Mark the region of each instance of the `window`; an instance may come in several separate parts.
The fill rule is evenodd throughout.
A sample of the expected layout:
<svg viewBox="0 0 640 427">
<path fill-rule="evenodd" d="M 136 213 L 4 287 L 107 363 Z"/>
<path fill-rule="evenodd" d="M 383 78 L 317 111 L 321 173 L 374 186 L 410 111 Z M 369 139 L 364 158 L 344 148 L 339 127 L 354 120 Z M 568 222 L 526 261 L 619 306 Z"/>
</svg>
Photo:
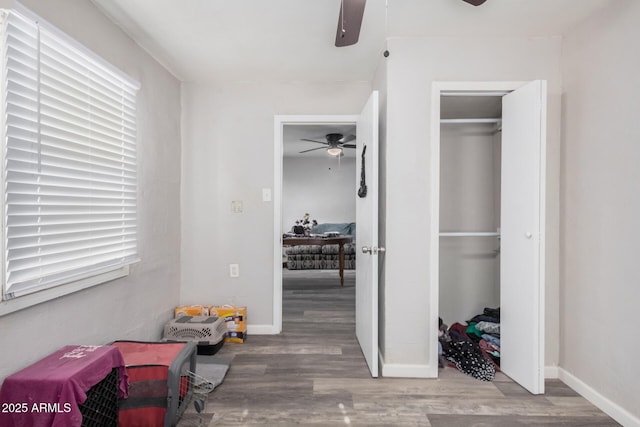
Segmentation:
<svg viewBox="0 0 640 427">
<path fill-rule="evenodd" d="M 3 301 L 124 268 L 137 260 L 137 224 L 136 103 L 137 83 L 49 24 L 22 8 L 3 12 L 2 52 L 3 56 L 3 171 Z"/>
</svg>

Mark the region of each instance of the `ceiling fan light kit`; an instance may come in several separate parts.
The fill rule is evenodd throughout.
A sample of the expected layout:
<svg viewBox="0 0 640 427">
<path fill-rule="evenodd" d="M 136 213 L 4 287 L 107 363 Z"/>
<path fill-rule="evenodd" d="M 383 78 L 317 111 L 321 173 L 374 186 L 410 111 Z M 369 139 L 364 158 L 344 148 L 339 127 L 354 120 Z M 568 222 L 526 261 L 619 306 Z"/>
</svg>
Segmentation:
<svg viewBox="0 0 640 427">
<path fill-rule="evenodd" d="M 487 0 L 462 0 L 474 6 L 479 6 L 483 4 Z"/>
<path fill-rule="evenodd" d="M 340 156 L 342 153 L 342 148 L 338 147 L 331 147 L 327 149 L 327 153 L 332 156 Z"/>
</svg>

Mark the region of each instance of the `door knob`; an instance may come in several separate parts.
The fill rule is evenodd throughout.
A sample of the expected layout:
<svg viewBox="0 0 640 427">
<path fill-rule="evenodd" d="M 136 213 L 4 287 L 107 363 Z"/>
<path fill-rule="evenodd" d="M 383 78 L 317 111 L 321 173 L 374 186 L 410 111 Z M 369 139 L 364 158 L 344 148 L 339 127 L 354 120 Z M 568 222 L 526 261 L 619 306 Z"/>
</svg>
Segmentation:
<svg viewBox="0 0 640 427">
<path fill-rule="evenodd" d="M 532 238 L 532 234 L 531 232 L 527 232 L 526 231 L 525 236 L 527 239 L 531 239 Z"/>
<path fill-rule="evenodd" d="M 368 247 L 364 246 L 366 247 L 362 247 L 362 253 L 370 253 L 371 255 L 372 251 L 372 248 Z"/>
</svg>

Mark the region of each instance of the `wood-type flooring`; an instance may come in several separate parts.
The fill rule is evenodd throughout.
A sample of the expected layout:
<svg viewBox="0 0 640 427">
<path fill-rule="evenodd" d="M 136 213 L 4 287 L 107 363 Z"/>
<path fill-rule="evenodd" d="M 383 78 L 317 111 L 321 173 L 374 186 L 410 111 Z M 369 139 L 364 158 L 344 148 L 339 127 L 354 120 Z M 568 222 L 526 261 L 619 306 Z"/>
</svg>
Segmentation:
<svg viewBox="0 0 640 427">
<path fill-rule="evenodd" d="M 546 380 L 546 395 L 534 396 L 499 372 L 493 382 L 483 382 L 467 376 L 450 367 L 440 369 L 439 379 L 371 378 L 355 336 L 354 295 L 355 280 L 353 271 L 346 272 L 345 285 L 340 287 L 337 271 L 291 271 L 283 269 L 283 332 L 279 335 L 249 336 L 244 344 L 225 343 L 217 356 L 231 360 L 231 367 L 223 383 L 210 394 L 204 413 L 198 415 L 191 404 L 178 426 L 238 426 L 253 425 L 276 426 L 300 425 L 337 426 L 431 426 L 435 427 L 490 426 L 510 427 L 530 425 L 565 426 L 617 426 L 617 423 L 559 380 Z M 247 314 L 251 319 L 251 306 Z"/>
</svg>

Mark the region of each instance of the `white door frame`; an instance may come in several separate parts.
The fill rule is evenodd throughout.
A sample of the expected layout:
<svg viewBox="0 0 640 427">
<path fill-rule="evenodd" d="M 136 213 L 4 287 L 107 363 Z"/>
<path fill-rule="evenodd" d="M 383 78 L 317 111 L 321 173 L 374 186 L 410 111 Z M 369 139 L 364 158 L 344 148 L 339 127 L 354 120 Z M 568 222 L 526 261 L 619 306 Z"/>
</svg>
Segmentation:
<svg viewBox="0 0 640 427">
<path fill-rule="evenodd" d="M 273 265 L 274 270 L 273 279 L 273 313 L 272 334 L 278 334 L 282 332 L 282 218 L 283 154 L 283 130 L 285 125 L 324 124 L 328 125 L 357 124 L 358 115 L 274 115 L 274 176 L 273 209 L 274 226 L 273 245 L 274 260 Z"/>
<path fill-rule="evenodd" d="M 429 363 L 429 376 L 436 378 L 438 374 L 438 350 L 439 283 L 439 240 L 440 224 L 439 218 L 440 206 L 440 112 L 441 93 L 446 91 L 475 92 L 509 92 L 524 86 L 529 81 L 488 81 L 482 82 L 460 81 L 448 81 L 446 82 L 433 82 L 431 96 L 431 122 L 430 167 L 431 171 L 430 178 L 430 213 L 431 223 L 429 247 L 430 253 L 429 306 L 431 315 L 428 334 L 430 346 Z M 544 171 L 545 159 L 541 159 Z"/>
</svg>

